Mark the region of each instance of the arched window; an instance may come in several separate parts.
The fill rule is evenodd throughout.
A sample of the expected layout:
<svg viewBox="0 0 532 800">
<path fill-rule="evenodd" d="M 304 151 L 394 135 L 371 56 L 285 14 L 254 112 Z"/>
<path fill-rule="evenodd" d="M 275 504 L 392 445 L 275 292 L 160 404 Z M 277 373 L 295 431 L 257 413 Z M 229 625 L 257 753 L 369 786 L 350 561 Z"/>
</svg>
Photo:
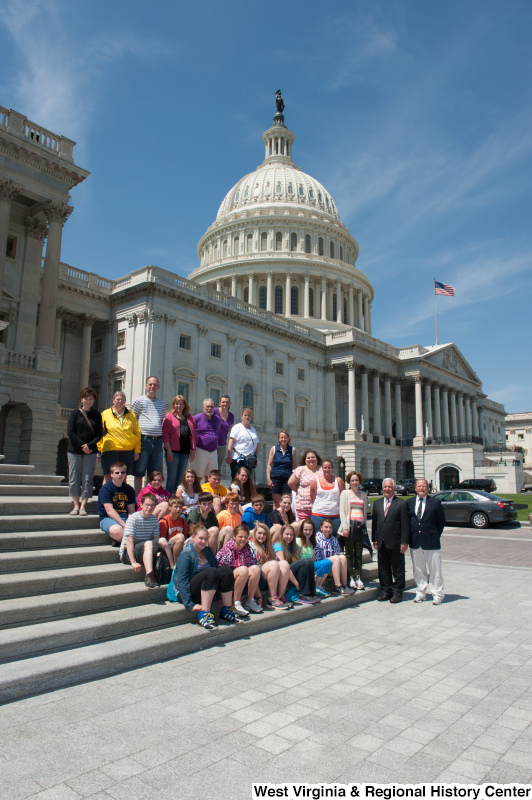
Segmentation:
<svg viewBox="0 0 532 800">
<path fill-rule="evenodd" d="M 276 234 L 276 251 L 281 251 L 282 249 L 282 233 L 278 231 Z"/>
<path fill-rule="evenodd" d="M 311 237 L 308 233 L 305 237 L 305 253 L 310 254 L 311 252 Z"/>
<path fill-rule="evenodd" d="M 259 308 L 266 310 L 267 306 L 267 290 L 265 286 L 260 286 L 259 289 Z"/>
<path fill-rule="evenodd" d="M 324 255 L 324 243 L 323 238 L 320 237 L 318 243 L 318 254 L 322 256 Z"/>
<path fill-rule="evenodd" d="M 334 252 L 335 254 L 334 244 L 331 240 L 330 245 L 330 257 L 333 258 L 335 257 Z"/>
<path fill-rule="evenodd" d="M 283 287 L 279 285 L 275 287 L 274 298 L 274 310 L 275 314 L 283 314 Z"/>
<path fill-rule="evenodd" d="M 245 287 L 244 292 L 244 302 L 248 303 L 249 301 L 249 287 Z"/>
<path fill-rule="evenodd" d="M 290 250 L 293 252 L 297 251 L 297 234 L 294 232 L 292 232 L 290 238 Z"/>
<path fill-rule="evenodd" d="M 291 315 L 299 315 L 299 288 L 296 286 L 291 286 L 291 295 L 290 299 L 291 303 Z"/>
<path fill-rule="evenodd" d="M 309 288 L 309 316 L 312 317 L 314 316 L 314 292 L 313 288 Z"/>
<path fill-rule="evenodd" d="M 239 239 L 239 235 L 234 238 L 233 247 L 233 254 L 238 255 L 240 251 Z"/>
<path fill-rule="evenodd" d="M 263 252 L 267 250 L 267 234 L 268 233 L 265 232 L 261 233 L 261 251 L 263 251 Z"/>
<path fill-rule="evenodd" d="M 227 257 L 227 250 L 228 246 L 227 239 L 224 239 L 222 247 L 223 257 Z"/>
<path fill-rule="evenodd" d="M 342 261 L 343 261 L 343 248 L 340 244 L 339 251 L 339 260 Z"/>
<path fill-rule="evenodd" d="M 254 390 L 252 384 L 246 383 L 243 388 L 243 398 L 242 396 L 243 407 L 250 407 L 253 411 L 254 405 Z"/>
<path fill-rule="evenodd" d="M 253 233 L 252 235 L 251 233 L 247 235 L 247 253 L 251 253 L 253 249 Z"/>
<path fill-rule="evenodd" d="M 333 301 L 333 320 L 335 320 L 336 322 L 337 316 L 337 311 L 338 307 L 337 300 L 337 296 L 335 292 L 332 299 Z"/>
</svg>

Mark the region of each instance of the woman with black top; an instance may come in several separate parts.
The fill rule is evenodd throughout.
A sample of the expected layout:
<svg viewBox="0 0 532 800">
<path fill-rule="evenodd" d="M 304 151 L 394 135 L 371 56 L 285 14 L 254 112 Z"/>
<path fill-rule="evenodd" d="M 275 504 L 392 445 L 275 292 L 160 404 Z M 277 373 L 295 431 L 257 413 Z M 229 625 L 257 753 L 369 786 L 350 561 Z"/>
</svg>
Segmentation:
<svg viewBox="0 0 532 800">
<path fill-rule="evenodd" d="M 190 413 L 190 408 L 186 399 L 181 395 L 177 395 L 172 402 L 170 411 L 166 416 L 162 425 L 162 439 L 166 457 L 167 471 L 166 490 L 173 495 L 181 481 L 189 460 L 193 463 L 197 441 L 196 427 L 194 418 Z"/>
<path fill-rule="evenodd" d="M 279 538 L 284 525 L 291 525 L 295 520 L 295 516 L 292 510 L 292 493 L 282 494 L 278 509 L 274 509 L 269 515 L 270 527 L 270 531 L 272 542 L 276 542 Z"/>
<path fill-rule="evenodd" d="M 288 480 L 297 466 L 296 451 L 290 444 L 290 437 L 287 431 L 281 430 L 278 435 L 278 444 L 271 448 L 267 465 L 267 481 L 272 493 L 273 503 L 274 509 L 278 508 L 283 494 L 290 493 L 290 489 L 288 485 Z"/>
<path fill-rule="evenodd" d="M 97 398 L 96 392 L 91 387 L 84 387 L 80 392 L 79 396 L 81 407 L 73 410 L 69 417 L 67 427 L 67 434 L 69 441 L 67 452 L 69 469 L 69 494 L 72 498 L 74 506 L 70 515 L 87 515 L 86 506 L 88 499 L 92 497 L 93 491 L 93 481 L 97 455 L 97 444 L 103 433 L 102 418 L 100 413 L 92 408 Z"/>
</svg>

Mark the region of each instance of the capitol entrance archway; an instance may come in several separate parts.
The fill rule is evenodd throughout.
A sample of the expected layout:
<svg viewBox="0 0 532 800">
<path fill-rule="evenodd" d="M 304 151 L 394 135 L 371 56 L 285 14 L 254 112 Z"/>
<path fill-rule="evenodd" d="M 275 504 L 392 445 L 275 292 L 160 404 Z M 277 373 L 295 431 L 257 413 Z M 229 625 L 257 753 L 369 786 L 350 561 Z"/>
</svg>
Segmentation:
<svg viewBox="0 0 532 800">
<path fill-rule="evenodd" d="M 446 466 L 438 469 L 438 486 L 439 490 L 447 490 L 451 488 L 459 482 L 459 470 L 453 466 Z"/>
<path fill-rule="evenodd" d="M 3 464 L 29 464 L 33 421 L 31 409 L 24 403 L 9 402 L 3 406 L 0 412 L 0 452 L 5 456 Z"/>
</svg>

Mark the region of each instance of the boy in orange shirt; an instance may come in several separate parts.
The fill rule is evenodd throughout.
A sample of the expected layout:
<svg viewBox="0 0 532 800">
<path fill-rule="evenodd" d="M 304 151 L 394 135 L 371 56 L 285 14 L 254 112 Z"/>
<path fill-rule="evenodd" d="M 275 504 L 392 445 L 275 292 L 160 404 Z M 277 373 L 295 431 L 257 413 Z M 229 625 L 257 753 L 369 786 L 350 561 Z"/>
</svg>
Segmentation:
<svg viewBox="0 0 532 800">
<path fill-rule="evenodd" d="M 236 527 L 241 524 L 241 516 L 238 512 L 239 506 L 239 495 L 235 492 L 228 492 L 225 497 L 226 510 L 222 510 L 217 516 L 219 528 L 219 539 L 218 537 L 219 548 L 233 537 L 233 532 Z"/>
<path fill-rule="evenodd" d="M 163 537 L 173 547 L 173 559 L 174 565 L 183 549 L 185 540 L 188 536 L 188 529 L 186 521 L 181 516 L 186 507 L 181 499 L 174 496 L 168 501 L 169 510 L 169 514 L 160 520 L 159 525 L 160 537 Z"/>
</svg>

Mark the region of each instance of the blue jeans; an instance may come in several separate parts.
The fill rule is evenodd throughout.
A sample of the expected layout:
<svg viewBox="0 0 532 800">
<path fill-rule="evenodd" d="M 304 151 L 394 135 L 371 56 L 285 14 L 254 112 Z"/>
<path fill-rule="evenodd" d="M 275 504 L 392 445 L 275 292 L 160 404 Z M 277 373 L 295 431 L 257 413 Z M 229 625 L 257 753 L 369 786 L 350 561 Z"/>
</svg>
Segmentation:
<svg viewBox="0 0 532 800">
<path fill-rule="evenodd" d="M 149 436 L 141 435 L 141 452 L 138 460 L 134 463 L 133 476 L 142 478 L 146 473 L 150 474 L 153 471 L 163 471 L 163 454 L 162 437 L 155 439 Z"/>
<path fill-rule="evenodd" d="M 333 531 L 332 535 L 336 537 L 340 526 L 340 518 L 338 515 L 337 517 L 331 516 L 330 519 L 332 523 L 333 527 Z M 320 526 L 322 522 L 326 517 L 312 515 L 311 519 L 314 524 L 316 528 L 316 532 L 320 531 Z"/>
<path fill-rule="evenodd" d="M 167 454 L 165 450 L 165 456 L 167 473 L 166 488 L 167 491 L 174 495 L 177 487 L 181 481 L 189 460 L 189 453 L 181 453 L 177 451 L 172 451 L 173 455 L 173 459 L 172 462 L 168 462 Z"/>
</svg>

